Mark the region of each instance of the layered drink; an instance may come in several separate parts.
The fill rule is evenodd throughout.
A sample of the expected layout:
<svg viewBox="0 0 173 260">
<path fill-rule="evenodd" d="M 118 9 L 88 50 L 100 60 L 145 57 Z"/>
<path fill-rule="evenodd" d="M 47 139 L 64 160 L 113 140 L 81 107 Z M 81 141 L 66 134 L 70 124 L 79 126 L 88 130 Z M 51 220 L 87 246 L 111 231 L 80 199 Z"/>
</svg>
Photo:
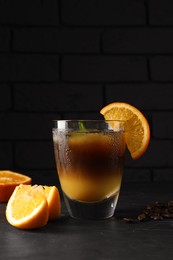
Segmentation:
<svg viewBox="0 0 173 260">
<path fill-rule="evenodd" d="M 124 156 L 126 147 L 123 129 L 113 130 L 114 129 L 109 130 L 89 129 L 90 130 L 82 129 L 68 129 L 68 131 L 64 129 L 55 129 L 53 131 L 53 136 L 55 156 L 58 174 L 61 185 L 65 198 L 73 203 L 75 202 L 87 204 L 104 203 L 108 200 L 117 201 L 119 194 L 123 172 Z"/>
</svg>

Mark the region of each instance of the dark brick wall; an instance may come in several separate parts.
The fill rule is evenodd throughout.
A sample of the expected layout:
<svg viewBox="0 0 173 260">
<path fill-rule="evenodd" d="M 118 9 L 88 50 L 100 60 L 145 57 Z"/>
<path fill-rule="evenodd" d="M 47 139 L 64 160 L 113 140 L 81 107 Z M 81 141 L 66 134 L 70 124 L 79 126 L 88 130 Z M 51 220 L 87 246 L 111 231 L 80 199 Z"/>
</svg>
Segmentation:
<svg viewBox="0 0 173 260">
<path fill-rule="evenodd" d="M 173 105 L 173 0 L 167 0 L 80 0 L 14 0 L 0 0 L 0 169 L 9 169 L 29 174 L 33 177 L 34 182 L 38 182 L 41 175 L 49 178 L 51 184 L 57 181 L 53 151 L 51 131 L 51 124 L 53 119 L 90 119 L 102 118 L 99 111 L 103 106 L 111 102 L 118 101 L 128 102 L 142 110 L 150 122 L 151 130 L 151 143 L 145 155 L 137 161 L 133 161 L 127 154 L 125 174 L 125 181 L 173 181 L 173 133 L 172 129 Z"/>
</svg>

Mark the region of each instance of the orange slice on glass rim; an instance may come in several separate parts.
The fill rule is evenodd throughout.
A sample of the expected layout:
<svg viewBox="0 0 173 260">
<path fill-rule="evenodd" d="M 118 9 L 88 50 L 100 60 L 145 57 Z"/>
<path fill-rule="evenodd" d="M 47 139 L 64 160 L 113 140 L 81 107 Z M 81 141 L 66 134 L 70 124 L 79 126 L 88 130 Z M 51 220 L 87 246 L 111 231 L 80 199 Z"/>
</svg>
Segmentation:
<svg viewBox="0 0 173 260">
<path fill-rule="evenodd" d="M 29 176 L 28 176 L 11 171 L 7 170 L 0 170 L 0 202 L 7 202 L 15 188 L 17 186 L 20 184 L 30 184 L 32 180 Z"/>
<path fill-rule="evenodd" d="M 129 104 L 121 102 L 115 102 L 110 104 L 109 104 L 101 109 L 100 113 L 104 116 L 105 120 L 120 120 L 125 121 L 124 126 L 125 132 L 125 136 L 127 147 L 133 159 L 137 159 L 141 157 L 145 152 L 149 144 L 150 138 L 150 128 L 147 120 L 140 110 Z"/>
</svg>

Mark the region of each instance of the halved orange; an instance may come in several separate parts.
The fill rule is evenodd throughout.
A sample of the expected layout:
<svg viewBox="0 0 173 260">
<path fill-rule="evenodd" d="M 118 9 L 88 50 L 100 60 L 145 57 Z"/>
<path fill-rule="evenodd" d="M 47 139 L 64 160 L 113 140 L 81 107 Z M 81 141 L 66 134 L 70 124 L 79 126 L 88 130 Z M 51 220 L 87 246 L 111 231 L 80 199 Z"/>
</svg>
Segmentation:
<svg viewBox="0 0 173 260">
<path fill-rule="evenodd" d="M 123 102 L 115 102 L 110 104 L 109 104 L 101 109 L 100 113 L 103 115 L 106 120 L 121 120 L 125 121 L 124 125 L 125 131 L 125 137 L 126 139 L 127 147 L 133 159 L 137 159 L 143 155 L 147 148 L 149 144 L 150 138 L 150 128 L 147 120 L 143 114 L 138 109 L 131 105 Z"/>
<path fill-rule="evenodd" d="M 45 195 L 41 192 L 37 192 L 39 191 L 33 187 L 35 186 L 26 185 L 22 185 L 22 184 L 16 187 L 7 204 L 6 211 L 6 217 L 8 222 L 15 227 L 22 229 L 31 229 L 40 228 L 46 225 L 48 220 L 48 204 Z"/>
<path fill-rule="evenodd" d="M 7 170 L 0 170 L 0 202 L 7 202 L 9 199 L 16 186 L 17 186 L 20 184 L 30 184 L 32 180 L 29 176 L 28 176 L 11 171 Z"/>
</svg>

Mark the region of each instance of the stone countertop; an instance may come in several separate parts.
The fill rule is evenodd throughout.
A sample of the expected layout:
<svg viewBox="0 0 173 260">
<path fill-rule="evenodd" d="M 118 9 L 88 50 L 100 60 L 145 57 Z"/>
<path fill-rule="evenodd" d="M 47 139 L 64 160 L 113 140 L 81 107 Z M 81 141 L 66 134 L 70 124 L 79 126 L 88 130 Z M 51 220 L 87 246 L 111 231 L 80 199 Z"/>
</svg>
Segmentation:
<svg viewBox="0 0 173 260">
<path fill-rule="evenodd" d="M 150 220 L 131 224 L 127 223 L 122 219 L 125 217 L 135 217 L 142 212 L 146 205 L 158 201 L 167 201 L 173 200 L 173 192 L 172 183 L 129 183 L 123 184 L 115 216 L 108 220 L 100 221 L 83 221 L 70 218 L 62 201 L 62 214 L 60 219 L 49 223 L 43 228 L 36 230 L 20 230 L 13 227 L 8 224 L 5 217 L 5 213 L 6 203 L 0 203 L 0 259 L 14 259 L 29 259 L 42 260 L 46 259 L 73 260 L 110 260 L 115 259 L 122 260 L 126 259 L 131 260 L 155 259 L 159 260 L 164 259 L 173 259 L 173 248 L 172 244 L 173 238 L 173 219 L 166 219 L 159 221 Z"/>
</svg>

